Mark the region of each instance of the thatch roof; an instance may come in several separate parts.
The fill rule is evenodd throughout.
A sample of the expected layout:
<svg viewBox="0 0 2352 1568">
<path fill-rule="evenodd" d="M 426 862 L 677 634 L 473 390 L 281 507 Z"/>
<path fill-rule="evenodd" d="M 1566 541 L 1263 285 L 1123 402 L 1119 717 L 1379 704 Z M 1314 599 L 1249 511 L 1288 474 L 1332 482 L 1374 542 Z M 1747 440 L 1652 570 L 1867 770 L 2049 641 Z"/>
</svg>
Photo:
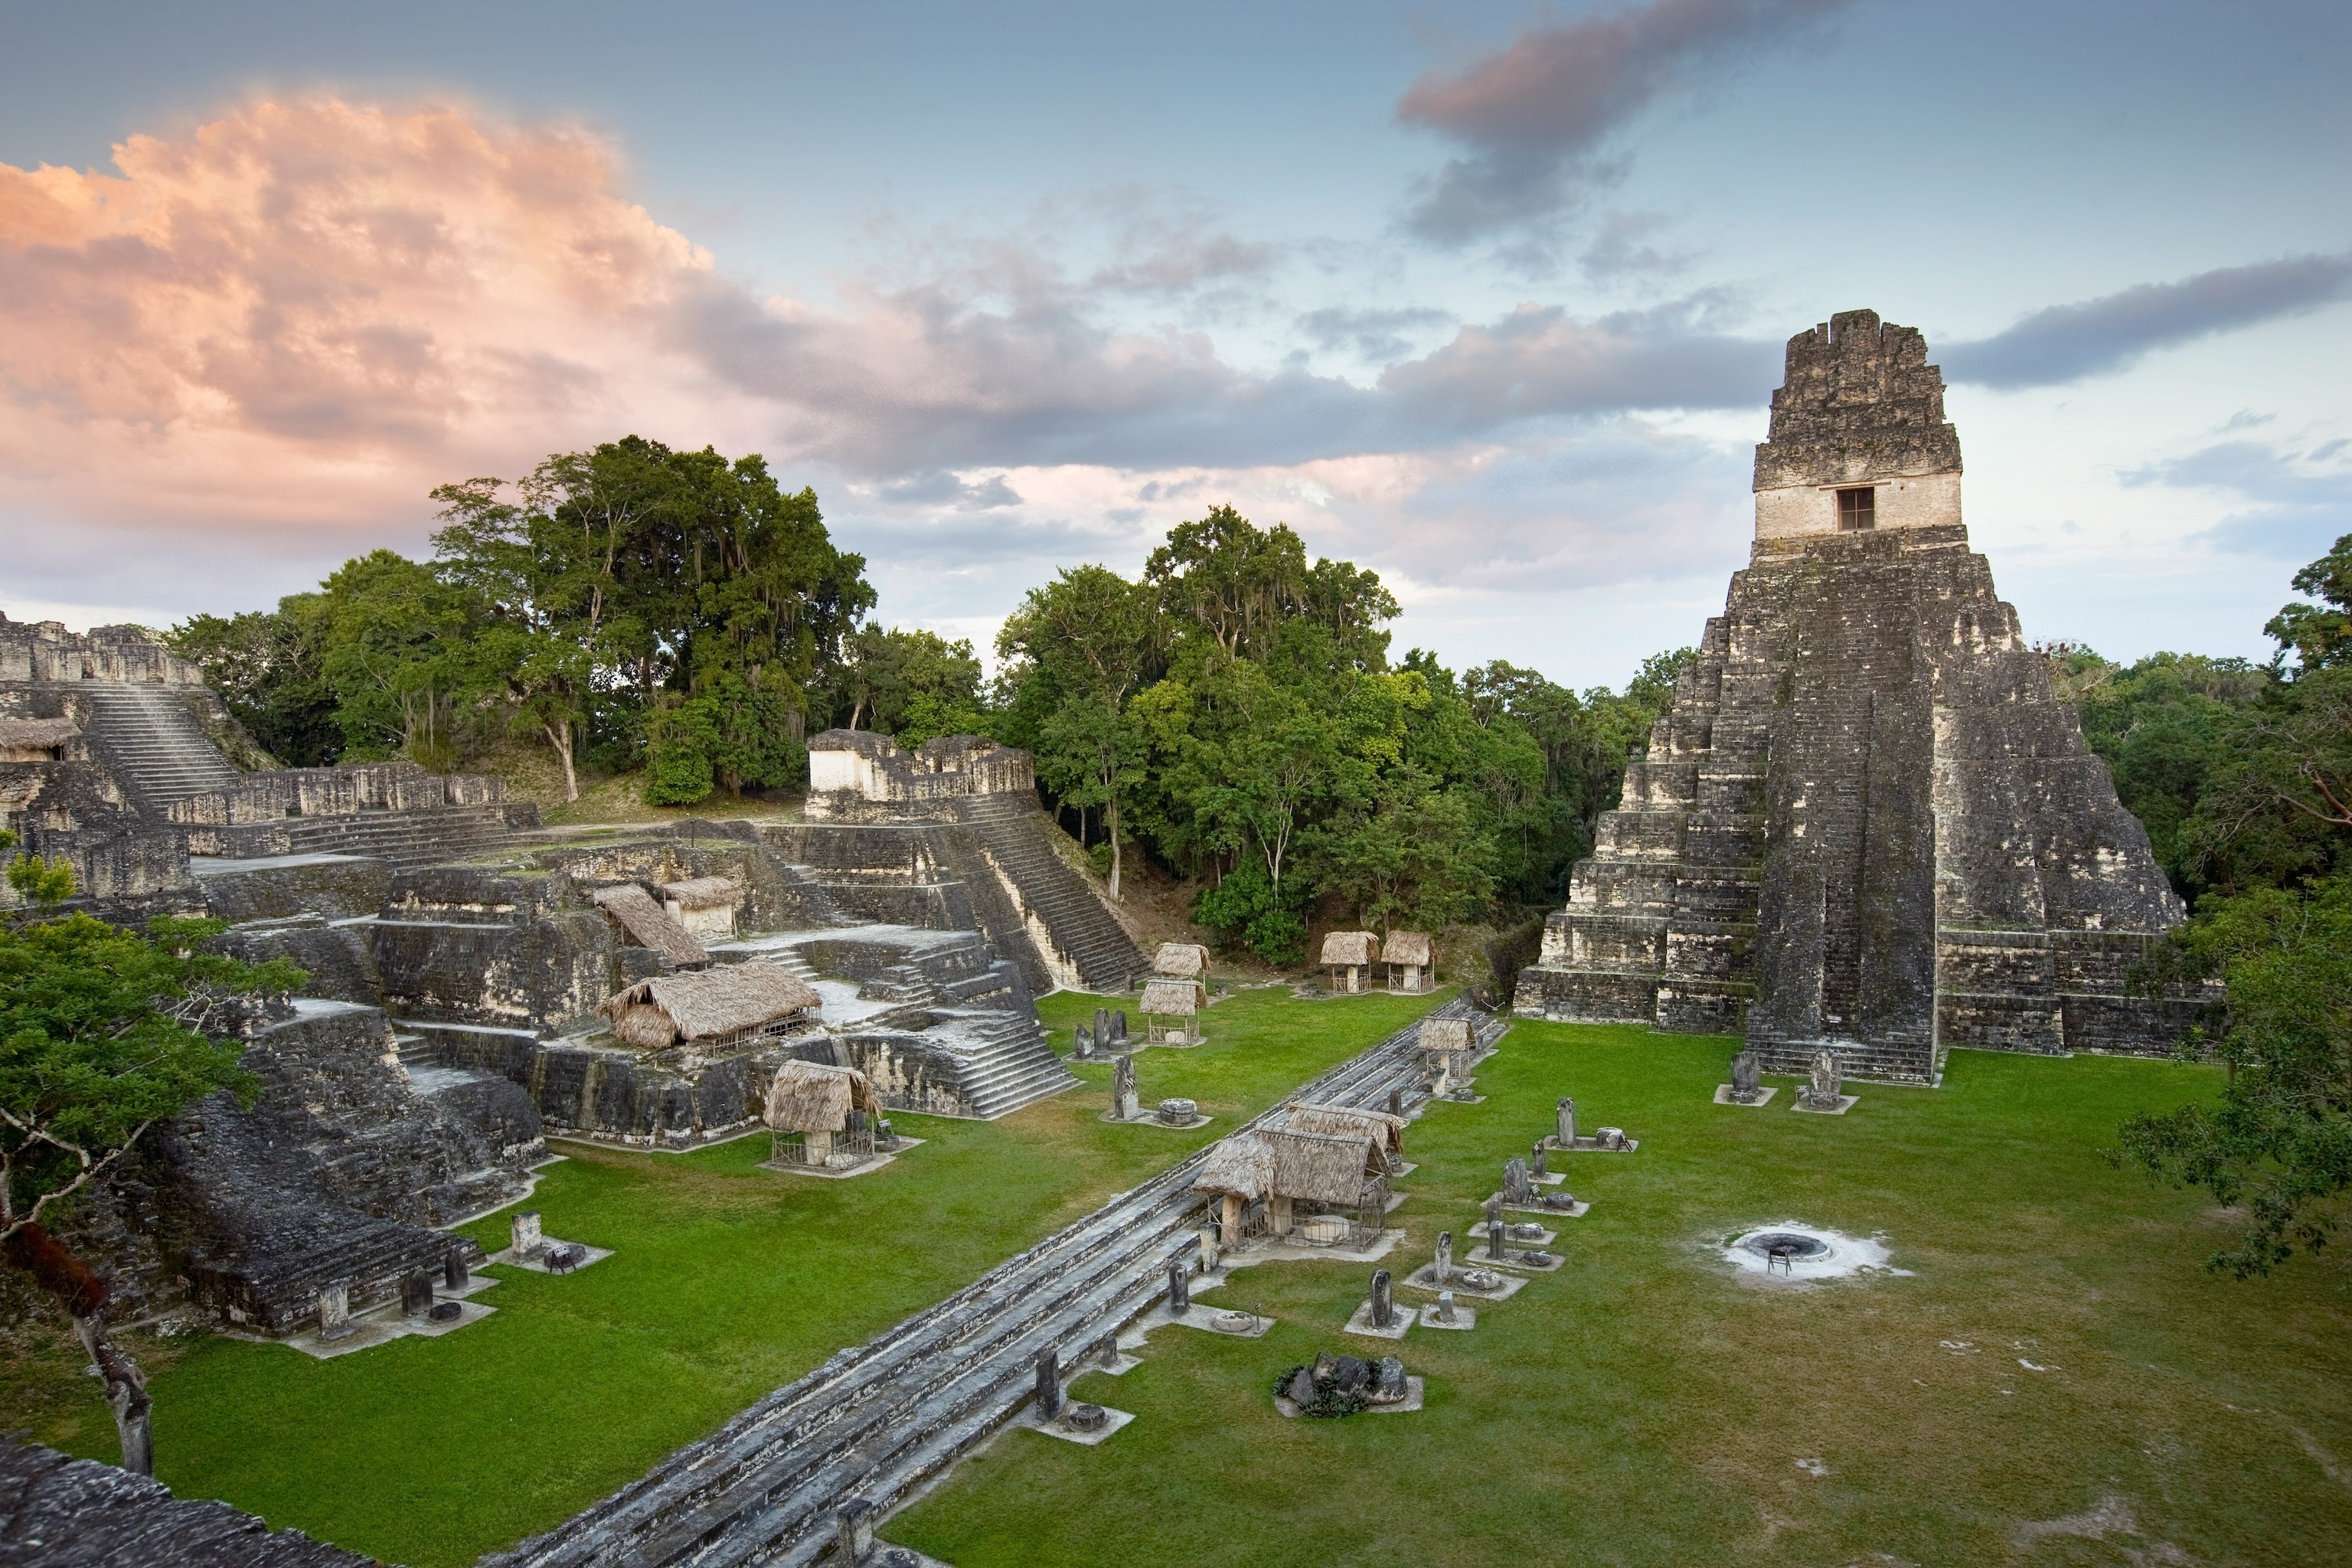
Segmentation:
<svg viewBox="0 0 2352 1568">
<path fill-rule="evenodd" d="M 1359 1199 L 1368 1173 L 1376 1161 L 1374 1146 L 1359 1137 L 1333 1137 L 1285 1129 L 1268 1129 L 1260 1133 L 1272 1153 L 1273 1169 L 1269 1191 L 1274 1194 L 1337 1205 L 1351 1205 Z"/>
<path fill-rule="evenodd" d="M 1378 1146 L 1383 1155 L 1401 1152 L 1402 1131 L 1408 1123 L 1405 1118 L 1373 1110 L 1297 1102 L 1286 1110 L 1283 1125 L 1289 1131 L 1324 1135 L 1367 1139 Z"/>
<path fill-rule="evenodd" d="M 1429 966 L 1432 962 L 1433 942 L 1429 933 L 1414 931 L 1391 931 L 1381 944 L 1381 960 L 1390 964 Z"/>
<path fill-rule="evenodd" d="M 1469 1019 L 1458 1018 L 1425 1018 L 1420 1026 L 1417 1045 L 1424 1052 L 1466 1052 L 1472 1047 L 1473 1039 Z"/>
<path fill-rule="evenodd" d="M 1139 1006 L 1139 1014 L 1192 1016 L 1197 1015 L 1205 1005 L 1205 987 L 1197 980 L 1168 979 L 1152 979 L 1145 985 Z"/>
<path fill-rule="evenodd" d="M 702 972 L 657 976 L 639 982 L 604 1002 L 597 1010 L 615 1018 L 616 1034 L 623 1024 L 640 1030 L 651 1020 L 629 1016 L 634 1010 L 650 1008 L 668 1016 L 677 1037 L 689 1041 L 727 1036 L 800 1014 L 814 1016 L 822 1006 L 822 999 L 811 987 L 776 965 L 753 961 Z"/>
<path fill-rule="evenodd" d="M 0 748 L 47 748 L 63 745 L 79 737 L 82 732 L 79 725 L 69 718 L 32 719 L 19 718 L 0 718 Z"/>
<path fill-rule="evenodd" d="M 708 964 L 710 956 L 640 886 L 631 883 L 592 890 L 590 898 L 615 920 L 630 941 L 640 946 L 654 949 L 678 964 Z"/>
<path fill-rule="evenodd" d="M 1153 974 L 1175 978 L 1194 978 L 1205 973 L 1209 963 L 1209 952 L 1205 947 L 1194 943 L 1163 942 L 1158 948 L 1152 964 Z"/>
<path fill-rule="evenodd" d="M 772 1079 L 765 1100 L 764 1121 L 772 1130 L 789 1132 L 839 1131 L 845 1126 L 847 1114 L 853 1109 L 878 1115 L 879 1104 L 865 1074 L 850 1068 L 794 1059 L 782 1062 Z"/>
<path fill-rule="evenodd" d="M 733 905 L 739 900 L 743 890 L 741 883 L 735 879 L 722 876 L 708 876 L 661 885 L 661 890 L 667 900 L 689 910 Z"/>
<path fill-rule="evenodd" d="M 1380 962 L 1380 945 L 1374 935 L 1368 931 L 1331 931 L 1324 938 L 1319 963 L 1328 966 L 1360 966 Z"/>
<path fill-rule="evenodd" d="M 1256 1132 L 1241 1132 L 1213 1146 L 1191 1188 L 1192 1192 L 1234 1195 L 1245 1202 L 1255 1202 L 1269 1191 L 1274 1171 L 1273 1152 Z"/>
</svg>

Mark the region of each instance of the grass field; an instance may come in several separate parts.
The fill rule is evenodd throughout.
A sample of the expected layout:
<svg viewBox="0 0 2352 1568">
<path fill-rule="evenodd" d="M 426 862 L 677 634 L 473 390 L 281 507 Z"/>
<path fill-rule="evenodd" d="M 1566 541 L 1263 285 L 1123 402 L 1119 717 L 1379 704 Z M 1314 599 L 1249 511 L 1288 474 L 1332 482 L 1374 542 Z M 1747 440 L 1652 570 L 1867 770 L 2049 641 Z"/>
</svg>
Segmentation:
<svg viewBox="0 0 2352 1568">
<path fill-rule="evenodd" d="M 780 1384 L 944 1296 L 1423 1012 L 1433 1000 L 1380 997 L 1307 1005 L 1269 989 L 1221 1001 L 1208 1015 L 1212 1043 L 1191 1051 L 1149 1050 L 1138 1061 L 1146 1099 L 1187 1094 L 1218 1120 L 1192 1134 L 1103 1125 L 1108 1067 L 1079 1067 L 1089 1085 L 994 1123 L 894 1117 L 903 1131 L 929 1141 L 880 1173 L 842 1183 L 756 1171 L 768 1148 L 762 1136 L 679 1157 L 565 1147 L 572 1158 L 545 1171 L 534 1198 L 550 1236 L 614 1248 L 614 1257 L 564 1279 L 509 1268 L 481 1299 L 499 1310 L 480 1323 L 439 1339 L 409 1338 L 323 1363 L 289 1349 L 206 1335 L 172 1342 L 126 1336 L 152 1373 L 159 1475 L 182 1496 L 220 1498 L 281 1525 L 419 1568 L 460 1564 L 558 1522 Z M 13 1426 L 71 1452 L 114 1459 L 112 1426 L 62 1336 L 45 1352 L 17 1358 L 0 1382 Z M 1062 1041 L 1097 999 L 1057 994 L 1040 1007 Z M 502 1215 L 470 1227 L 489 1250 L 506 1244 Z"/>
<path fill-rule="evenodd" d="M 1560 1226 L 1568 1266 L 1483 1313 L 1468 1335 L 1414 1330 L 1401 1352 L 1429 1386 L 1424 1412 L 1332 1422 L 1284 1421 L 1266 1396 L 1273 1375 L 1318 1350 L 1388 1349 L 1337 1331 L 1366 1285 L 1363 1267 L 1289 1262 L 1250 1268 L 1202 1302 L 1259 1303 L 1283 1321 L 1259 1342 L 1162 1330 L 1133 1372 L 1084 1378 L 1075 1392 L 1140 1417 L 1097 1449 L 1011 1433 L 884 1532 L 963 1568 L 1111 1563 L 1126 1568 L 1536 1564 L 2248 1564 L 2352 1563 L 2352 1269 L 2333 1252 L 2263 1282 L 2237 1283 L 2201 1271 L 2230 1216 L 2103 1163 L 2098 1152 L 2128 1111 L 2211 1091 L 2210 1074 L 2166 1063 L 1955 1053 L 1941 1090 L 1869 1087 L 1843 1119 L 1792 1114 L 1787 1088 L 1762 1110 L 1713 1106 L 1727 1046 L 1622 1029 L 1520 1024 L 1479 1076 L 1486 1104 L 1435 1107 L 1411 1130 L 1399 1276 L 1425 1258 L 1438 1229 L 1466 1230 L 1506 1160 L 1547 1128 L 1555 1095 L 1575 1093 L 1585 1124 L 1622 1124 L 1643 1140 L 1638 1154 L 1566 1156 L 1569 1185 L 1594 1209 Z M 1706 1245 L 1776 1219 L 1885 1235 L 1902 1276 L 1791 1288 L 1736 1278 Z"/>
</svg>

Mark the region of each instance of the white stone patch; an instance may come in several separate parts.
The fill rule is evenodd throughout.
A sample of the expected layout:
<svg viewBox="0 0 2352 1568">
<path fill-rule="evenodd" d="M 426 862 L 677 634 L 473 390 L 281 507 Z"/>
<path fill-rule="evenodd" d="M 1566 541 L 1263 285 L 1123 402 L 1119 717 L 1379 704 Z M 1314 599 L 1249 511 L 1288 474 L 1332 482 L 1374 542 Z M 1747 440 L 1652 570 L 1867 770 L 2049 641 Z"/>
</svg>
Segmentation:
<svg viewBox="0 0 2352 1568">
<path fill-rule="evenodd" d="M 1892 1268 L 1889 1250 L 1881 1237 L 1862 1238 L 1793 1220 L 1759 1226 L 1731 1237 L 1717 1247 L 1721 1255 L 1746 1274 L 1802 1281 L 1845 1278 L 1860 1274 L 1877 1273 L 1907 1277 L 1911 1271 Z M 1796 1252 L 1783 1260 L 1773 1258 L 1763 1237 L 1790 1237 L 1798 1243 Z"/>
</svg>

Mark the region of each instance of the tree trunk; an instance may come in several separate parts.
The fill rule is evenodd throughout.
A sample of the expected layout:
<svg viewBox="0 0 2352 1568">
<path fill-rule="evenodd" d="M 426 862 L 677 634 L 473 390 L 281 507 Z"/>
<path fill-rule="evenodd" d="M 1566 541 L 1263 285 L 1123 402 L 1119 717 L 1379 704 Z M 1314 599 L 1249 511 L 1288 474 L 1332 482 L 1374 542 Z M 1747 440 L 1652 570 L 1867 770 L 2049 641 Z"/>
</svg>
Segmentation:
<svg viewBox="0 0 2352 1568">
<path fill-rule="evenodd" d="M 565 721 L 560 724 L 542 727 L 561 760 L 564 774 L 567 804 L 578 801 L 579 795 L 574 769 L 572 734 L 570 721 Z"/>
<path fill-rule="evenodd" d="M 1113 903 L 1121 902 L 1121 842 L 1115 793 L 1106 807 L 1107 822 L 1112 856 L 1108 886 L 1108 897 Z"/>
<path fill-rule="evenodd" d="M 105 1397 L 117 1425 L 121 1453 L 121 1467 L 129 1473 L 150 1477 L 153 1474 L 152 1419 L 152 1399 L 145 1390 L 143 1376 L 134 1363 L 110 1341 L 101 1313 L 74 1317 L 75 1329 L 104 1380 Z"/>
</svg>

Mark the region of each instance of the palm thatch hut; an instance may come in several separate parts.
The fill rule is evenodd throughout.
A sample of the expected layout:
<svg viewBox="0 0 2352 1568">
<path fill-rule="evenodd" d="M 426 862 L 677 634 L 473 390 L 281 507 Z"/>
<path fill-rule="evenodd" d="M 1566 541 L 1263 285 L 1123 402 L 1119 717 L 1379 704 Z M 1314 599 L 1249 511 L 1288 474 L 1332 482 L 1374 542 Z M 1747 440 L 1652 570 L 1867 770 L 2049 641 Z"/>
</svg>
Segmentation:
<svg viewBox="0 0 2352 1568">
<path fill-rule="evenodd" d="M 1380 942 L 1371 931 L 1333 931 L 1325 935 L 1319 963 L 1329 971 L 1331 989 L 1339 994 L 1361 994 L 1370 989 L 1370 968 L 1380 962 Z"/>
<path fill-rule="evenodd" d="M 1283 1124 L 1286 1130 L 1326 1136 L 1364 1138 L 1375 1146 L 1381 1170 L 1391 1170 L 1402 1159 L 1402 1134 L 1408 1123 L 1406 1118 L 1368 1109 L 1299 1102 L 1286 1108 Z"/>
<path fill-rule="evenodd" d="M 604 1001 L 597 1010 L 612 1018 L 614 1035 L 624 1043 L 652 1051 L 687 1045 L 712 1049 L 787 1036 L 816 1022 L 823 999 L 807 984 L 772 963 L 748 963 L 693 973 L 656 976 L 639 982 Z"/>
<path fill-rule="evenodd" d="M 1389 990 L 1393 994 L 1420 994 L 1435 988 L 1433 941 L 1429 933 L 1414 931 L 1391 931 L 1381 943 L 1381 960 L 1387 970 Z"/>
<path fill-rule="evenodd" d="M 1437 1076 L 1436 1092 L 1444 1093 L 1457 1070 L 1465 1070 L 1475 1042 L 1469 1019 L 1461 1017 L 1439 1018 L 1425 1018 L 1420 1026 L 1416 1045 L 1426 1058 L 1433 1058 Z"/>
<path fill-rule="evenodd" d="M 732 877 L 705 876 L 661 885 L 663 906 L 669 918 L 695 939 L 730 939 L 736 934 L 736 911 L 743 898 L 743 884 Z"/>
<path fill-rule="evenodd" d="M 1205 975 L 1209 965 L 1209 952 L 1204 946 L 1192 943 L 1163 942 L 1157 948 L 1152 965 L 1152 973 L 1156 976 L 1181 979 L 1194 979 Z"/>
<path fill-rule="evenodd" d="M 593 889 L 589 896 L 620 929 L 625 943 L 656 950 L 679 968 L 701 967 L 710 963 L 709 955 L 642 887 L 633 882 Z"/>
<path fill-rule="evenodd" d="M 1197 1020 L 1206 1005 L 1206 988 L 1200 981 L 1192 979 L 1155 978 L 1146 984 L 1138 1008 L 1145 1022 L 1147 1044 L 1196 1045 L 1204 1038 Z"/>
<path fill-rule="evenodd" d="M 880 1104 L 865 1074 L 848 1068 L 789 1059 L 778 1068 L 765 1098 L 764 1119 L 772 1134 L 772 1163 L 821 1167 L 870 1157 L 875 1152 L 875 1125 L 880 1116 Z"/>
<path fill-rule="evenodd" d="M 1328 1136 L 1284 1127 L 1268 1127 L 1239 1134 L 1213 1148 L 1192 1184 L 1192 1190 L 1209 1197 L 1219 1209 L 1219 1226 L 1225 1244 L 1236 1244 L 1254 1226 L 1252 1210 L 1262 1202 L 1264 1232 L 1278 1239 L 1292 1233 L 1298 1204 L 1307 1205 L 1313 1212 L 1346 1214 L 1353 1230 L 1384 1214 L 1388 1204 L 1386 1165 L 1376 1143 L 1360 1136 Z"/>
</svg>

